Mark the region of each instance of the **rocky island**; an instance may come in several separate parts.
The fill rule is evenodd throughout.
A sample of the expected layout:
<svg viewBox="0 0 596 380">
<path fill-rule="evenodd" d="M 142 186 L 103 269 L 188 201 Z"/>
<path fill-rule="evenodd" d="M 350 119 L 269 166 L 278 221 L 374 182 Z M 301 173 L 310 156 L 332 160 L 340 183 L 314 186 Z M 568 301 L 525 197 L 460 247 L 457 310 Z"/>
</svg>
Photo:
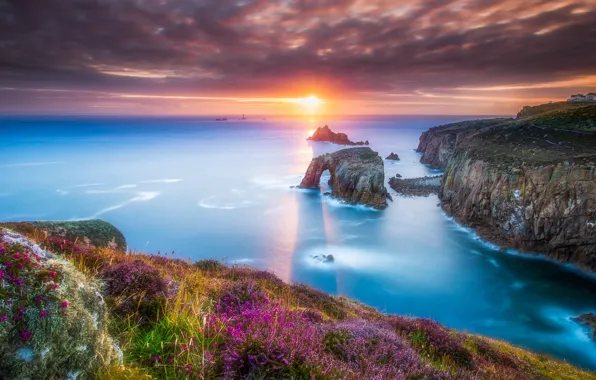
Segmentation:
<svg viewBox="0 0 596 380">
<path fill-rule="evenodd" d="M 439 194 L 443 209 L 461 223 L 475 228 L 480 235 L 496 243 L 531 253 L 540 253 L 560 262 L 573 264 L 582 269 L 592 272 L 596 270 L 596 104 L 553 103 L 535 107 L 525 107 L 515 119 L 494 119 L 463 122 L 432 128 L 421 136 L 417 151 L 422 153 L 421 162 L 445 169 Z"/>
<path fill-rule="evenodd" d="M 387 200 L 390 196 L 384 185 L 385 180 L 383 159 L 377 153 L 367 147 L 361 148 L 348 148 L 313 158 L 298 188 L 308 189 L 319 187 L 320 179 L 324 171 L 329 170 L 331 177 L 329 183 L 332 188 L 331 195 L 345 201 L 350 204 L 361 204 L 379 209 L 387 208 Z"/>
<path fill-rule="evenodd" d="M 395 153 L 392 152 L 384 159 L 389 160 L 398 161 L 400 160 L 399 156 Z"/>
<path fill-rule="evenodd" d="M 123 235 L 105 221 L 57 223 L 59 230 L 52 225 L 31 223 L 0 224 L 0 291 L 0 377 L 4 379 L 221 379 L 273 378 L 280 379 L 478 379 L 596 379 L 594 373 L 490 338 L 450 329 L 430 319 L 389 315 L 355 301 L 329 295 L 306 285 L 286 284 L 272 273 L 243 266 L 227 266 L 215 260 L 203 260 L 193 263 L 170 257 L 125 251 L 109 242 L 118 240 Z M 94 232 L 91 226 L 97 226 L 101 231 Z M 324 261 L 333 261 L 329 254 Z"/>
<path fill-rule="evenodd" d="M 325 142 L 329 142 L 334 143 L 340 145 L 369 145 L 368 140 L 364 142 L 360 141 L 356 142 L 351 141 L 345 133 L 335 133 L 326 125 L 318 128 L 307 140 L 312 141 Z"/>
</svg>

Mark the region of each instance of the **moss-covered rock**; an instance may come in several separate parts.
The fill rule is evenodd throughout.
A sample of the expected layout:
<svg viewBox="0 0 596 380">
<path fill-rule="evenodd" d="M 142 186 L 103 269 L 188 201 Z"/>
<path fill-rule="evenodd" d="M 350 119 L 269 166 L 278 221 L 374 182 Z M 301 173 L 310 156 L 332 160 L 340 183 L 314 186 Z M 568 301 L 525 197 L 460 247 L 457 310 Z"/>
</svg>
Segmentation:
<svg viewBox="0 0 596 380">
<path fill-rule="evenodd" d="M 0 327 L 0 379 L 38 379 L 73 378 L 82 379 L 94 376 L 103 364 L 117 361 L 119 353 L 107 332 L 108 319 L 107 308 L 99 291 L 100 287 L 98 281 L 86 279 L 71 263 L 55 257 L 17 234 L 4 232 L 0 237 Z"/>
<path fill-rule="evenodd" d="M 18 222 L 0 223 L 0 227 L 8 228 L 20 233 L 30 236 L 37 230 L 45 231 L 49 236 L 60 237 L 67 240 L 83 242 L 96 247 L 104 247 L 113 248 L 124 251 L 127 249 L 126 239 L 120 230 L 110 223 L 102 220 L 85 220 L 83 221 L 48 221 Z"/>
</svg>

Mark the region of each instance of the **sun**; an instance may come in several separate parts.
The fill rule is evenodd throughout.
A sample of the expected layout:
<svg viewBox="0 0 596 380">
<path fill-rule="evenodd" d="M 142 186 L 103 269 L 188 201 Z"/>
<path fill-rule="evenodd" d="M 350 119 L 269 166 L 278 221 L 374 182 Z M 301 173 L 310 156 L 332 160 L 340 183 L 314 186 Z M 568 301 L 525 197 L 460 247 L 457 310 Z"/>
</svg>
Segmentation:
<svg viewBox="0 0 596 380">
<path fill-rule="evenodd" d="M 302 106 L 307 113 L 312 114 L 316 113 L 316 112 L 324 102 L 324 101 L 320 99 L 316 96 L 315 95 L 311 95 L 311 96 L 296 99 L 296 103 Z"/>
</svg>

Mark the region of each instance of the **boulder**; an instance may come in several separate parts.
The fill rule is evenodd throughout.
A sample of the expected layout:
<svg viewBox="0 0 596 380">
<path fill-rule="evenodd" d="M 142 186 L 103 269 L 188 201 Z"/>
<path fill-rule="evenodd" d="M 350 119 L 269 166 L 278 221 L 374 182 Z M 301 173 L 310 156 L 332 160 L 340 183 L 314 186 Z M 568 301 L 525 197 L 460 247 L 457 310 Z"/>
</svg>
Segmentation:
<svg viewBox="0 0 596 380">
<path fill-rule="evenodd" d="M 91 280 L 81 273 L 70 263 L 45 250 L 22 235 L 0 228 L 0 273 L 3 278 L 0 306 L 0 379 L 44 379 L 93 378 L 102 365 L 120 361 L 121 353 L 108 334 L 108 309 L 99 291 L 101 287 L 99 281 Z"/>
<path fill-rule="evenodd" d="M 390 196 L 384 185 L 384 164 L 378 153 L 369 148 L 350 148 L 313 158 L 301 183 L 298 188 L 318 188 L 321 176 L 325 170 L 329 170 L 331 177 L 329 182 L 332 188 L 331 195 L 345 201 L 350 204 L 361 204 L 379 209 L 387 208 L 387 200 Z"/>
</svg>

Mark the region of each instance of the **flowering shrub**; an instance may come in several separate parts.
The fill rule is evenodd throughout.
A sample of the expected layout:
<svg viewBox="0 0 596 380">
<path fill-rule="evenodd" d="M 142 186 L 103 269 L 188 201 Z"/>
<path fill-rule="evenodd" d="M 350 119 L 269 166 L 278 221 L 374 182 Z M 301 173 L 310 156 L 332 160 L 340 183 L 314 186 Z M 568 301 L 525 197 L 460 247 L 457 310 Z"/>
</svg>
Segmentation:
<svg viewBox="0 0 596 380">
<path fill-rule="evenodd" d="M 118 315 L 123 316 L 136 315 L 140 322 L 146 322 L 155 319 L 162 308 L 169 294 L 168 290 L 168 285 L 170 281 L 161 276 L 159 270 L 151 266 L 140 260 L 132 262 L 128 262 L 106 267 L 101 271 L 99 275 L 105 282 L 104 293 L 110 297 L 114 305 L 114 310 Z"/>
<path fill-rule="evenodd" d="M 407 336 L 407 337 L 422 354 L 432 357 L 435 360 L 440 361 L 445 360 L 454 362 L 458 366 L 462 366 L 466 368 L 474 368 L 474 359 L 472 354 L 463 346 L 464 338 L 460 335 L 449 331 L 437 322 L 429 319 L 421 318 L 410 319 L 396 316 L 397 317 L 391 317 L 390 322 L 397 330 Z"/>
<path fill-rule="evenodd" d="M 430 377 L 448 378 L 450 374 L 439 371 L 421 361 L 418 355 L 401 336 L 397 335 L 390 325 L 382 323 L 362 320 L 351 320 L 324 327 L 326 331 L 324 339 L 325 351 L 332 354 L 349 365 L 352 373 L 372 378 L 385 379 L 395 379 L 404 378 L 407 373 L 408 378 L 412 378 L 429 376 Z"/>
<path fill-rule="evenodd" d="M 215 272 L 223 270 L 227 267 L 219 261 L 214 259 L 203 259 L 205 260 L 200 260 L 194 263 L 194 265 L 202 271 L 207 272 Z"/>
<path fill-rule="evenodd" d="M 97 296 L 96 284 L 89 281 L 74 269 L 71 264 L 58 260 L 41 256 L 28 247 L 17 243 L 0 242 L 0 378 L 66 378 L 69 370 L 75 370 L 87 376 L 94 374 L 102 361 L 110 362 L 114 355 L 111 339 L 107 336 L 107 311 Z"/>
</svg>

